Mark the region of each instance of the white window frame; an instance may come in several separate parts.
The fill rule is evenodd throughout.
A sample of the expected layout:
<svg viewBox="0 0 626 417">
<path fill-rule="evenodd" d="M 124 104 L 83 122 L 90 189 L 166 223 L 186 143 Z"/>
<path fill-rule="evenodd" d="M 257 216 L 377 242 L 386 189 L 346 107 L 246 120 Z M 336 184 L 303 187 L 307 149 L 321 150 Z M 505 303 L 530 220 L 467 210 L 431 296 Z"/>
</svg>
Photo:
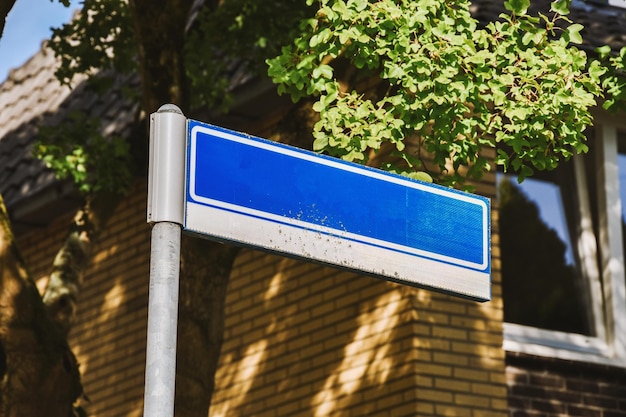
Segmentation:
<svg viewBox="0 0 626 417">
<path fill-rule="evenodd" d="M 592 3 L 611 6 L 624 9 L 625 7 L 626 9 L 626 0 L 591 0 Z"/>
<path fill-rule="evenodd" d="M 578 251 L 583 275 L 588 287 L 590 299 L 589 312 L 595 325 L 596 337 L 543 329 L 511 323 L 504 323 L 504 347 L 505 351 L 621 367 L 626 368 L 626 293 L 621 216 L 621 204 L 619 190 L 617 130 L 626 130 L 626 123 L 603 112 L 594 113 L 595 137 L 588 139 L 596 141 L 596 172 L 598 196 L 589 196 L 583 156 L 577 155 L 573 159 L 579 206 L 580 223 L 577 237 Z M 598 198 L 599 224 L 599 237 L 594 234 L 589 198 Z M 598 267 L 598 258 L 603 266 Z"/>
</svg>

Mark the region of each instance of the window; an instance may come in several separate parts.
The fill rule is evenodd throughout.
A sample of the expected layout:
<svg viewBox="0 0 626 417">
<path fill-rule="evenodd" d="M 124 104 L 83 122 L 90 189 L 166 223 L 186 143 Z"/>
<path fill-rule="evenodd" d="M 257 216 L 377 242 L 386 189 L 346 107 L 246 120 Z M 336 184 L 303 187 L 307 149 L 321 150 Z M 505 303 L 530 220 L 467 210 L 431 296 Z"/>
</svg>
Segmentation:
<svg viewBox="0 0 626 417">
<path fill-rule="evenodd" d="M 505 350 L 622 366 L 626 366 L 626 281 L 623 262 L 626 256 L 626 125 L 621 128 L 616 120 L 601 116 L 596 118 L 596 128 L 588 133 L 590 149 L 588 155 L 576 156 L 553 172 L 541 173 L 517 186 L 516 180 L 503 175 L 498 176 L 499 223 L 502 261 L 503 291 L 505 311 Z"/>
<path fill-rule="evenodd" d="M 517 184 L 515 178 L 501 175 L 498 187 L 500 243 L 502 258 L 503 289 L 505 321 L 540 328 L 594 336 L 594 324 L 585 313 L 589 301 L 575 250 L 574 242 L 571 237 L 575 232 L 579 217 L 575 210 L 577 197 L 575 183 L 568 180 L 573 172 L 571 164 L 566 164 L 555 171 L 538 175 L 527 179 L 521 184 Z"/>
</svg>

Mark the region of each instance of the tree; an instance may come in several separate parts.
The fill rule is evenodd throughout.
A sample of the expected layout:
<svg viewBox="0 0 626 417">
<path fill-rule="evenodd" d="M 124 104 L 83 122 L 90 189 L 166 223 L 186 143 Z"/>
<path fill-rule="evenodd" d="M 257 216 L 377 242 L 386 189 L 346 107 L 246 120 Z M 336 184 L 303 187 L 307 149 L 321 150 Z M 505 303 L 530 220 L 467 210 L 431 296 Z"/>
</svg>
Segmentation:
<svg viewBox="0 0 626 417">
<path fill-rule="evenodd" d="M 68 239 L 61 249 L 52 268 L 53 272 L 43 296 L 39 295 L 22 262 L 11 233 L 6 210 L 0 211 L 1 237 L 0 264 L 3 304 L 12 308 L 2 309 L 0 335 L 2 381 L 0 385 L 0 403 L 4 408 L 1 415 L 70 415 L 73 403 L 81 394 L 78 368 L 65 340 L 73 319 L 83 269 L 89 257 L 90 246 L 106 223 L 108 215 L 132 177 L 128 166 L 145 166 L 146 119 L 137 120 L 140 134 L 132 136 L 130 144 L 117 138 L 103 137 L 100 131 L 100 122 L 75 113 L 64 124 L 41 130 L 37 152 L 41 159 L 61 177 L 71 177 L 85 197 L 85 205 L 77 214 Z M 253 40 L 242 36 L 232 39 L 230 49 L 218 50 L 197 49 L 206 52 L 204 56 L 186 55 L 186 45 L 211 44 L 224 34 L 206 27 L 220 28 L 232 33 L 247 33 L 251 23 L 275 34 L 259 43 L 257 49 L 276 52 L 275 39 L 291 36 L 291 22 L 298 22 L 308 9 L 297 1 L 287 0 L 271 5 L 258 5 L 254 2 L 234 1 L 218 9 L 218 1 L 200 2 L 201 6 L 193 8 L 193 1 L 168 1 L 155 8 L 152 2 L 139 0 L 128 2 L 88 0 L 78 18 L 55 32 L 51 44 L 63 62 L 57 74 L 61 82 L 71 84 L 75 74 L 89 74 L 91 88 L 104 89 L 111 85 L 115 73 L 139 73 L 142 90 L 137 94 L 145 114 L 153 112 L 163 103 L 175 103 L 189 115 L 193 114 L 189 92 L 189 83 L 217 81 L 211 95 L 194 99 L 197 104 L 222 97 L 226 88 L 224 68 L 213 64 L 214 74 L 208 74 L 199 67 L 229 59 L 228 51 L 235 56 Z M 213 387 L 213 379 L 222 339 L 224 296 L 231 266 L 237 251 L 235 247 L 194 239 L 183 239 L 179 338 L 177 388 L 177 416 L 206 415 Z M 38 312 L 27 324 L 29 331 L 25 336 L 14 330 L 24 326 L 25 311 Z M 47 334 L 44 352 L 38 355 L 37 338 Z M 190 80 L 185 69 L 187 65 L 202 72 Z M 16 385 L 11 382 L 25 375 L 30 384 Z M 32 358 L 33 365 L 24 369 L 23 353 Z M 188 29 L 188 23 L 195 12 L 202 16 Z M 256 60 L 248 59 L 245 63 L 252 69 Z M 265 58 L 268 53 L 260 51 L 257 56 Z M 119 166 L 111 167 L 112 160 L 116 160 Z M 286 12 L 294 19 L 284 20 Z"/>
<path fill-rule="evenodd" d="M 0 4 L 0 39 L 2 35 L 5 25 L 6 17 L 12 8 L 15 2 L 15 0 L 8 0 L 1 3 Z"/>
<path fill-rule="evenodd" d="M 93 88 L 106 88 L 116 72 L 138 73 L 142 85 L 137 95 L 145 116 L 166 102 L 177 104 L 187 115 L 199 118 L 210 108 L 228 105 L 228 67 L 241 64 L 251 74 L 265 71 L 264 60 L 268 59 L 270 77 L 299 103 L 290 114 L 302 120 L 291 125 L 312 126 L 313 148 L 342 158 L 375 165 L 420 179 L 432 178 L 447 185 L 460 185 L 465 178 L 477 178 L 491 166 L 480 150 L 506 142 L 513 152 L 499 151 L 496 162 L 518 171 L 522 179 L 536 169 L 553 169 L 560 160 L 586 149 L 581 129 L 592 121 L 588 110 L 605 89 L 618 104 L 625 85 L 612 69 L 623 65 L 624 56 L 602 51 L 605 61 L 591 60 L 572 44 L 581 43 L 580 26 L 567 21 L 568 1 L 554 1 L 550 15 L 528 16 L 528 0 L 506 0 L 507 15 L 481 29 L 469 13 L 469 1 L 433 0 L 407 1 L 323 0 L 318 3 L 293 0 L 262 2 L 251 0 L 206 1 L 168 0 L 156 7 L 149 0 L 85 0 L 83 10 L 74 21 L 56 30 L 50 45 L 63 62 L 57 74 L 61 82 L 70 84 L 75 74 L 88 74 Z M 36 308 L 42 321 L 30 325 L 33 332 L 51 332 L 51 342 L 59 348 L 51 362 L 78 386 L 78 375 L 64 337 L 71 323 L 83 261 L 89 257 L 89 245 L 104 226 L 114 200 L 109 197 L 121 191 L 131 172 L 110 179 L 93 173 L 109 159 L 96 156 L 121 154 L 136 167 L 145 164 L 143 153 L 133 149 L 145 149 L 145 117 L 130 144 L 98 135 L 98 122 L 77 116 L 69 125 L 59 126 L 44 135 L 38 151 L 42 159 L 60 174 L 73 177 L 85 195 L 85 206 L 76 217 L 67 245 L 60 251 L 55 277 L 41 300 L 23 274 L 7 224 L 7 215 L 0 215 L 4 242 L 1 254 L 3 294 L 11 281 L 19 283 Z M 177 416 L 207 415 L 222 337 L 224 296 L 230 270 L 238 249 L 201 240 L 183 240 L 179 337 L 187 341 L 180 344 L 177 380 Z M 17 367 L 5 347 L 17 337 L 5 330 L 0 333 L 0 343 L 5 353 L 4 381 Z M 61 403 L 59 415 L 65 414 L 80 392 L 78 388 L 63 395 L 50 391 L 48 397 Z M 4 384 L 0 393 L 4 405 L 12 398 L 31 395 L 25 386 L 20 392 L 7 390 Z M 59 140 L 77 128 L 82 132 L 70 141 Z M 8 330 L 16 323 L 9 318 L 2 322 Z M 6 304 L 19 306 L 13 298 Z"/>
<path fill-rule="evenodd" d="M 561 159 L 569 159 L 573 153 L 586 151 L 584 130 L 593 121 L 589 111 L 610 84 L 608 107 L 617 104 L 625 86 L 606 65 L 595 59 L 591 60 L 576 45 L 582 43 L 581 31 L 583 26 L 568 19 L 569 0 L 554 0 L 549 14 L 528 15 L 530 0 L 508 0 L 503 3 L 509 13 L 483 27 L 470 15 L 469 2 L 428 0 L 417 2 L 376 1 L 322 1 L 317 15 L 302 27 L 303 33 L 276 58 L 268 61 L 270 75 L 279 86 L 279 91 L 289 93 L 295 102 L 305 95 L 317 98 L 314 108 L 321 116 L 314 129 L 314 148 L 348 160 L 365 163 L 385 146 L 401 157 L 383 167 L 412 177 L 428 168 L 420 151 L 427 151 L 438 169 L 431 173 L 441 183 L 457 185 L 467 177 L 478 178 L 491 167 L 480 151 L 484 147 L 507 146 L 508 152 L 499 147 L 496 163 L 518 172 L 520 181 L 537 170 L 554 169 Z M 380 79 L 378 91 L 364 89 L 355 82 L 364 70 Z M 406 149 L 408 137 L 415 137 L 420 145 L 412 150 Z M 623 69 L 623 51 L 611 63 Z M 604 47 L 603 56 L 609 55 L 610 48 Z"/>
</svg>

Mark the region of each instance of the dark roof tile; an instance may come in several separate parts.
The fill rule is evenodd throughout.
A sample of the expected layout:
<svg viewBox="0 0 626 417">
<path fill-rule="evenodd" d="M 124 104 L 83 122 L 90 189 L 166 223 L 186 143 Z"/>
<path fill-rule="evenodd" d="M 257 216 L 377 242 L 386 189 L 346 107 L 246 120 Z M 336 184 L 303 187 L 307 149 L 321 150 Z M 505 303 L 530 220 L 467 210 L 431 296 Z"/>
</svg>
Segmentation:
<svg viewBox="0 0 626 417">
<path fill-rule="evenodd" d="M 103 94 L 98 94 L 87 88 L 84 81 L 86 77 L 77 77 L 73 82 L 73 88 L 61 85 L 54 76 L 57 64 L 53 54 L 44 44 L 42 49 L 38 52 L 21 67 L 11 71 L 6 81 L 0 85 L 0 192 L 10 210 L 20 204 L 24 205 L 30 198 L 51 189 L 68 190 L 68 187 L 56 187 L 57 181 L 52 172 L 45 168 L 41 162 L 32 156 L 32 144 L 37 140 L 39 127 L 45 125 L 54 125 L 68 118 L 69 113 L 76 110 L 101 119 L 103 131 L 121 134 L 128 131 L 128 127 L 134 122 L 138 114 L 138 106 L 122 96 L 119 92 L 119 86 L 126 85 L 137 86 L 136 77 L 119 77 L 114 87 Z"/>
</svg>

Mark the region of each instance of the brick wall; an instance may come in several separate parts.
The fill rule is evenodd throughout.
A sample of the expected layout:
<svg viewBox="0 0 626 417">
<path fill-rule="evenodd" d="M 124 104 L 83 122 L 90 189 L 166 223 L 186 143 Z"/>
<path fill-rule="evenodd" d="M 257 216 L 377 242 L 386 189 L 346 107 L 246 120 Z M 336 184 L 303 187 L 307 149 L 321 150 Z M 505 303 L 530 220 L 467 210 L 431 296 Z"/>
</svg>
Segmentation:
<svg viewBox="0 0 626 417">
<path fill-rule="evenodd" d="M 509 394 L 510 417 L 533 417 L 570 416 L 593 417 L 626 417 L 626 369 L 613 367 L 522 355 L 510 353 L 507 357 L 507 386 Z"/>
<path fill-rule="evenodd" d="M 502 306 L 499 279 L 499 263 L 494 261 L 493 302 L 481 304 L 307 263 L 245 249 L 237 259 L 231 278 L 227 300 L 225 342 L 216 379 L 216 389 L 211 409 L 211 417 L 240 416 L 435 416 L 505 416 L 507 407 L 502 340 Z"/>
<path fill-rule="evenodd" d="M 236 261 L 227 297 L 225 341 L 210 416 L 469 416 L 505 416 L 507 412 L 504 354 L 502 350 L 502 313 L 497 258 L 494 262 L 493 301 L 482 304 L 264 253 L 252 250 L 243 250 Z M 149 259 L 149 228 L 145 223 L 145 187 L 141 183 L 118 208 L 114 217 L 96 245 L 79 302 L 78 319 L 71 334 L 71 343 L 81 365 L 85 390 L 90 399 L 85 405 L 90 417 L 141 416 L 142 410 Z M 63 217 L 39 231 L 20 238 L 20 245 L 36 279 L 43 284 L 60 241 L 66 233 L 69 217 Z"/>
</svg>

